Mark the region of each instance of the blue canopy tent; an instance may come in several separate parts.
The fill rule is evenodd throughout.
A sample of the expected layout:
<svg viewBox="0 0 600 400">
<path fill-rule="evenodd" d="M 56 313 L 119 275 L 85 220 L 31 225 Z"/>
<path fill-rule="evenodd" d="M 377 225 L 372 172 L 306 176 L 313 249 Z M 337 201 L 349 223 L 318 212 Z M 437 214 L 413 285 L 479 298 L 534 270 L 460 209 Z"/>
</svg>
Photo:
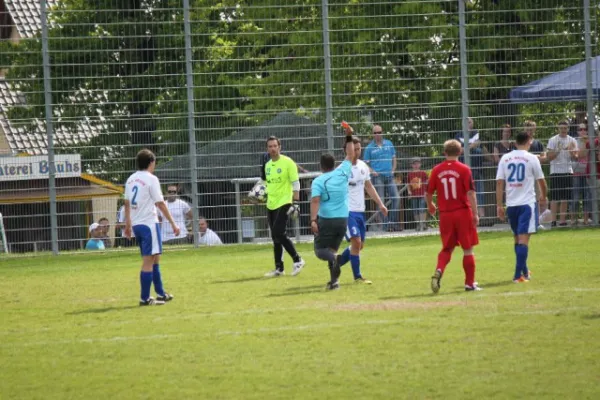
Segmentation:
<svg viewBox="0 0 600 400">
<path fill-rule="evenodd" d="M 509 96 L 512 103 L 519 103 L 550 102 L 565 101 L 586 101 L 586 63 L 585 61 L 560 71 L 552 74 L 540 79 L 512 89 Z M 600 99 L 600 56 L 592 58 L 592 82 L 593 96 L 594 100 Z"/>
</svg>

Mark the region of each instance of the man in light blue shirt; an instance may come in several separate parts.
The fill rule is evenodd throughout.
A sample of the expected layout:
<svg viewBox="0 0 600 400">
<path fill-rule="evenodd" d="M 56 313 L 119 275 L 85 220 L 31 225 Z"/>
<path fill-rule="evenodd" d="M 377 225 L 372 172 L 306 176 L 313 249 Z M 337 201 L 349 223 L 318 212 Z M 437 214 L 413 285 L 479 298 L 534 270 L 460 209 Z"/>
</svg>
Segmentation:
<svg viewBox="0 0 600 400">
<path fill-rule="evenodd" d="M 345 146 L 346 158 L 341 165 L 334 169 L 335 165 L 335 158 L 329 154 L 322 154 L 320 162 L 322 174 L 313 181 L 311 189 L 311 203 L 310 207 L 311 219 L 311 229 L 315 235 L 314 244 L 315 255 L 320 259 L 328 262 L 331 278 L 327 285 L 327 290 L 334 290 L 339 288 L 340 266 L 336 263 L 337 252 L 346 232 L 349 207 L 348 183 L 351 175 L 352 165 L 356 158 L 353 144 L 352 128 L 348 126 L 346 130 L 346 141 Z"/>
<path fill-rule="evenodd" d="M 97 223 L 92 223 L 89 228 L 90 238 L 86 244 L 85 249 L 88 250 L 105 250 L 105 245 L 100 237 L 102 234 L 102 230 L 101 226 Z"/>
<path fill-rule="evenodd" d="M 383 128 L 376 124 L 373 128 L 373 139 L 366 148 L 364 154 L 364 161 L 369 165 L 371 176 L 371 180 L 377 191 L 380 198 L 385 202 L 386 197 L 392 201 L 390 209 L 389 218 L 379 212 L 379 216 L 384 224 L 383 229 L 390 231 L 394 231 L 401 230 L 398 224 L 399 208 L 400 202 L 398 190 L 393 177 L 397 167 L 396 150 L 391 140 L 383 139 Z"/>
</svg>

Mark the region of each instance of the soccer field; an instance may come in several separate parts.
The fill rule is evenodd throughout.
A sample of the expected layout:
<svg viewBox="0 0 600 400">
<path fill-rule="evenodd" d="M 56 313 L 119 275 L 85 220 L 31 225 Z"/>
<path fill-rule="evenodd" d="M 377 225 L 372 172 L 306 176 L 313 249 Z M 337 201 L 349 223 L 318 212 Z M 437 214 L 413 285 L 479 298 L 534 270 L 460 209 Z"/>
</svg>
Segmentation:
<svg viewBox="0 0 600 400">
<path fill-rule="evenodd" d="M 514 257 L 509 234 L 483 234 L 477 250 L 477 278 L 484 291 L 464 293 L 460 251 L 456 253 L 445 274 L 440 295 L 432 296 L 429 286 L 439 245 L 438 237 L 370 240 L 364 250 L 363 274 L 375 283 L 371 286 L 353 284 L 348 265 L 343 268 L 340 291 L 326 292 L 324 288 L 329 275 L 323 262 L 316 260 L 308 244 L 299 247 L 308 264 L 300 276 L 268 279 L 261 276 L 272 267 L 271 247 L 260 246 L 192 249 L 166 252 L 161 263 L 166 287 L 176 299 L 163 307 L 139 307 L 139 256 L 135 252 L 4 259 L 0 262 L 2 280 L 0 344 L 0 399 L 68 399 L 91 398 L 132 399 L 330 399 L 463 398 L 470 395 L 485 398 L 598 398 L 600 394 L 600 311 L 599 230 L 545 232 L 533 238 L 529 261 L 533 278 L 530 283 L 512 284 Z"/>
</svg>

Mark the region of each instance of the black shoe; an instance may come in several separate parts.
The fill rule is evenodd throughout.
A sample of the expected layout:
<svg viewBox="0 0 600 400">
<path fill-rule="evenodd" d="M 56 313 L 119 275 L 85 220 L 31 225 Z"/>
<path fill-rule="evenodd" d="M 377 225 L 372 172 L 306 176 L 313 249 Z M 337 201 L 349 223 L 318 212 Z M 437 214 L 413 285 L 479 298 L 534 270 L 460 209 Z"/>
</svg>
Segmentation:
<svg viewBox="0 0 600 400">
<path fill-rule="evenodd" d="M 155 298 L 150 297 L 146 300 L 140 300 L 139 305 L 142 306 L 165 305 L 164 304 L 166 303 L 164 301 L 158 300 L 153 299 Z"/>
<path fill-rule="evenodd" d="M 339 282 L 338 281 L 332 282 L 331 281 L 327 283 L 326 288 L 328 290 L 336 290 L 340 288 Z"/>
<path fill-rule="evenodd" d="M 173 295 L 170 294 L 166 292 L 165 291 L 164 295 L 157 295 L 156 300 L 166 302 L 170 301 L 173 299 Z"/>
<path fill-rule="evenodd" d="M 555 221 L 551 222 L 551 227 L 557 227 L 557 223 L 558 222 Z"/>
</svg>

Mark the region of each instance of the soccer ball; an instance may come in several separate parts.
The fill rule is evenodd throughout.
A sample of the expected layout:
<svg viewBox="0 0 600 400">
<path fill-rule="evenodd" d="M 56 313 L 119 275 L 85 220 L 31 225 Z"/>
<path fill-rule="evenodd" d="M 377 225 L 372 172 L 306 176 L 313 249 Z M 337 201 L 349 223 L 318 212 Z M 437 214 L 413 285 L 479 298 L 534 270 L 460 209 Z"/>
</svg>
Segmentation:
<svg viewBox="0 0 600 400">
<path fill-rule="evenodd" d="M 542 223 L 548 223 L 552 222 L 552 214 L 550 209 L 548 209 L 541 213 L 539 217 L 539 222 Z"/>
<path fill-rule="evenodd" d="M 297 218 L 299 214 L 300 210 L 298 205 L 296 204 L 292 204 L 288 210 L 287 213 L 289 217 L 293 220 Z"/>
<path fill-rule="evenodd" d="M 250 191 L 247 196 L 252 199 L 257 201 L 262 202 L 266 201 L 267 197 L 267 190 L 265 185 L 265 181 L 259 180 Z"/>
</svg>

